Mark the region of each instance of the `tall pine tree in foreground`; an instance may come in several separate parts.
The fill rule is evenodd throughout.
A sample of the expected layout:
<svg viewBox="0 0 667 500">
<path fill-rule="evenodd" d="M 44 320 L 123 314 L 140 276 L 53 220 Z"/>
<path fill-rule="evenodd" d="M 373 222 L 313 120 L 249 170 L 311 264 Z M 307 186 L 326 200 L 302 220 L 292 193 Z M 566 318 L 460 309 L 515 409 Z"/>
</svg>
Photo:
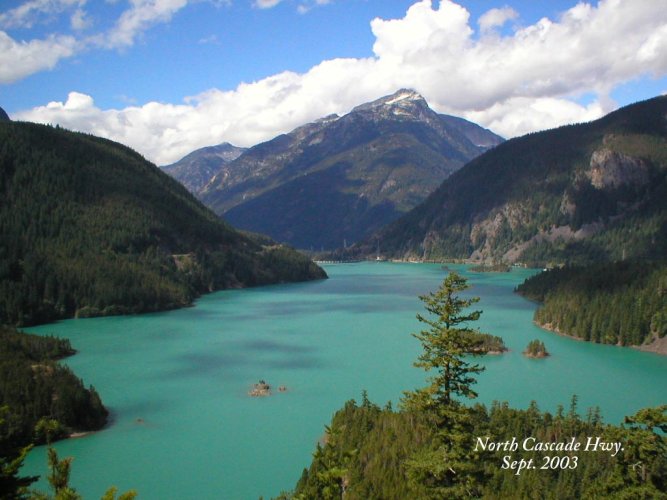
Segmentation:
<svg viewBox="0 0 667 500">
<path fill-rule="evenodd" d="M 473 456 L 472 433 L 472 412 L 456 398 L 474 398 L 478 396 L 471 386 L 476 382 L 475 375 L 482 372 L 484 368 L 468 359 L 480 353 L 477 348 L 479 332 L 468 325 L 479 319 L 482 311 L 467 309 L 479 301 L 479 297 L 463 298 L 458 295 L 469 288 L 466 279 L 456 273 L 449 273 L 437 291 L 420 297 L 429 315 L 418 314 L 417 319 L 427 327 L 418 333 L 412 334 L 422 343 L 423 351 L 414 365 L 428 371 L 434 370 L 436 374 L 429 379 L 430 385 L 406 394 L 403 404 L 407 411 L 426 412 L 438 430 L 431 446 L 419 451 L 406 464 L 409 481 L 417 485 L 425 486 L 432 498 L 456 498 L 468 496 L 476 496 L 480 493 L 482 470 Z"/>
</svg>

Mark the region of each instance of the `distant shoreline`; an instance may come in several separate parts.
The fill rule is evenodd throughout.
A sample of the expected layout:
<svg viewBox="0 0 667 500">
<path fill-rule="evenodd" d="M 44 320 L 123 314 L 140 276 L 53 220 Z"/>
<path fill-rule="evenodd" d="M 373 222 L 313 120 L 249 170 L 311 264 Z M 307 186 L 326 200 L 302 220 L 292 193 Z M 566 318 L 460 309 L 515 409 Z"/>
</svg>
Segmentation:
<svg viewBox="0 0 667 500">
<path fill-rule="evenodd" d="M 599 343 L 588 341 L 582 338 L 563 332 L 549 323 L 542 324 L 536 321 L 532 321 L 535 325 L 545 330 L 556 334 L 560 336 L 583 342 L 587 342 L 602 345 L 610 345 L 623 348 L 629 348 L 641 351 L 667 356 L 667 336 L 660 338 L 654 338 L 653 341 L 647 344 L 635 345 L 628 345 Z"/>
</svg>

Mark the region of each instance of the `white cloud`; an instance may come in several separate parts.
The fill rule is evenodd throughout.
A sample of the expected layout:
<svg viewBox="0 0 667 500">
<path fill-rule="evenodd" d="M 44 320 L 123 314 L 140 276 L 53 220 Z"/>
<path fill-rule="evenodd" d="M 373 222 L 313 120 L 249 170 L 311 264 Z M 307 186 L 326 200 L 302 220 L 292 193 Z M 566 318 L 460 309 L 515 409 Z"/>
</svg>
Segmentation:
<svg viewBox="0 0 667 500">
<path fill-rule="evenodd" d="M 661 77 L 667 75 L 667 0 L 600 0 L 596 7 L 582 2 L 554 20 L 544 19 L 509 34 L 476 37 L 467 10 L 449 0 L 443 0 L 436 6 L 429 0 L 421 0 L 412 5 L 402 19 L 372 21 L 371 28 L 375 37 L 374 56 L 366 59 L 337 59 L 324 61 L 303 74 L 285 72 L 226 91 L 213 89 L 184 100 L 181 104 L 152 103 L 115 110 L 100 110 L 91 100 L 72 93 L 65 103 L 55 103 L 14 115 L 19 119 L 49 122 L 102 135 L 128 144 L 159 164 L 171 163 L 196 148 L 228 141 L 246 147 L 333 112 L 343 114 L 358 104 L 408 86 L 420 92 L 436 110 L 466 117 L 507 137 L 568 123 L 591 120 L 615 108 L 608 95 L 618 85 L 645 76 Z M 479 29 L 497 26 L 514 15 L 508 11 L 481 16 Z M 597 97 L 588 105 L 577 104 L 576 98 L 587 93 Z"/>
<path fill-rule="evenodd" d="M 41 21 L 47 16 L 58 14 L 74 7 L 80 7 L 86 4 L 86 0 L 30 0 L 4 13 L 0 13 L 0 27 L 7 29 L 14 28 L 28 28 Z"/>
<path fill-rule="evenodd" d="M 333 2 L 333 0 L 300 0 L 300 2 L 297 6 L 297 13 L 304 14 L 316 7 L 329 4 Z M 267 9 L 272 8 L 286 0 L 253 0 L 252 5 L 257 8 L 262 9 Z"/>
<path fill-rule="evenodd" d="M 133 0 L 131 8 L 122 13 L 112 29 L 103 35 L 96 38 L 93 42 L 107 48 L 118 48 L 127 47 L 133 45 L 137 36 L 141 34 L 155 24 L 162 23 L 170 21 L 174 14 L 187 5 L 188 0 Z"/>
<path fill-rule="evenodd" d="M 495 8 L 488 11 L 479 18 L 478 23 L 482 31 L 485 32 L 495 28 L 503 26 L 507 21 L 517 19 L 519 15 L 515 10 L 510 7 L 505 7 L 501 8 Z"/>
<path fill-rule="evenodd" d="M 173 15 L 188 4 L 188 0 L 131 0 L 131 7 L 124 11 L 109 31 L 83 38 L 78 38 L 72 35 L 52 34 L 44 39 L 17 42 L 4 31 L 0 31 L 0 83 L 11 83 L 37 72 L 53 68 L 59 61 L 91 48 L 117 49 L 129 47 L 135 43 L 137 37 L 156 24 L 169 22 Z M 30 0 L 11 10 L 0 14 L 0 27 L 11 28 L 23 28 L 30 27 L 46 15 L 58 15 L 70 10 L 70 26 L 75 31 L 80 31 L 89 27 L 91 22 L 83 8 L 87 0 Z M 228 0 L 208 0 L 218 6 L 228 5 Z"/>
<path fill-rule="evenodd" d="M 78 31 L 84 30 L 92 26 L 92 21 L 88 17 L 86 13 L 82 8 L 78 8 L 72 15 L 70 19 L 70 23 L 73 30 Z"/>
<path fill-rule="evenodd" d="M 261 9 L 265 9 L 274 7 L 283 1 L 284 0 L 255 0 L 253 3 L 254 6 Z"/>
<path fill-rule="evenodd" d="M 36 72 L 51 69 L 62 59 L 72 56 L 79 49 L 76 40 L 70 36 L 51 36 L 42 40 L 36 39 L 29 42 L 18 42 L 12 38 L 4 31 L 0 31 L 0 83 L 12 83 Z"/>
<path fill-rule="evenodd" d="M 310 0 L 304 1 L 297 7 L 297 12 L 301 14 L 305 14 L 314 8 L 314 7 L 331 4 L 333 0 Z"/>
<path fill-rule="evenodd" d="M 521 135 L 538 130 L 543 130 L 569 123 L 577 123 L 589 121 L 597 118 L 609 111 L 597 101 L 587 106 L 583 106 L 567 99 L 543 97 L 539 98 L 515 97 L 497 103 L 481 111 L 469 111 L 462 113 L 465 118 L 477 123 L 482 123 L 493 131 L 504 130 L 513 131 L 507 136 L 514 136 Z"/>
</svg>

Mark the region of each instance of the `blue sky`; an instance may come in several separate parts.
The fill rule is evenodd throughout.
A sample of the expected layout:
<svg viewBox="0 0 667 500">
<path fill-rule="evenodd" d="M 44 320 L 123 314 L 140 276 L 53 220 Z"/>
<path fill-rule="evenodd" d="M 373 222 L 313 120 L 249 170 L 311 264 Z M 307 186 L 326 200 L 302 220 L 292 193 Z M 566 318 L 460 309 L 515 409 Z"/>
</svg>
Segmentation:
<svg viewBox="0 0 667 500">
<path fill-rule="evenodd" d="M 344 113 L 356 105 L 408 86 L 422 93 L 436 110 L 466 117 L 508 137 L 565 123 L 593 119 L 621 105 L 667 92 L 667 0 L 603 0 L 599 2 L 504 0 L 42 0 L 3 0 L 0 7 L 0 104 L 13 118 L 59 124 L 122 141 L 161 165 L 176 160 L 196 148 L 227 141 L 246 147 L 333 112 Z"/>
</svg>

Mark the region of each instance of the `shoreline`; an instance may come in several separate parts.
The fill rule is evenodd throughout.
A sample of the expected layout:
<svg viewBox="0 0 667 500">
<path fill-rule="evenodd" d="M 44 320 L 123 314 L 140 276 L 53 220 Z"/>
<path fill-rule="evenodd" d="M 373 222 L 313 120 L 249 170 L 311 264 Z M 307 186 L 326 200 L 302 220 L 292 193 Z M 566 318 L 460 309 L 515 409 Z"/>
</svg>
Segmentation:
<svg viewBox="0 0 667 500">
<path fill-rule="evenodd" d="M 63 439 L 78 439 L 83 438 L 95 433 L 100 432 L 98 431 L 78 431 L 70 433 L 66 438 Z"/>
<path fill-rule="evenodd" d="M 622 348 L 629 348 L 643 352 L 653 353 L 658 355 L 667 356 L 667 336 L 660 338 L 654 337 L 653 341 L 649 343 L 638 345 L 628 345 L 600 343 L 592 342 L 563 332 L 549 323 L 542 324 L 534 320 L 533 321 L 534 324 L 544 330 L 571 339 L 582 342 L 587 342 L 602 345 L 609 345 Z"/>
</svg>

